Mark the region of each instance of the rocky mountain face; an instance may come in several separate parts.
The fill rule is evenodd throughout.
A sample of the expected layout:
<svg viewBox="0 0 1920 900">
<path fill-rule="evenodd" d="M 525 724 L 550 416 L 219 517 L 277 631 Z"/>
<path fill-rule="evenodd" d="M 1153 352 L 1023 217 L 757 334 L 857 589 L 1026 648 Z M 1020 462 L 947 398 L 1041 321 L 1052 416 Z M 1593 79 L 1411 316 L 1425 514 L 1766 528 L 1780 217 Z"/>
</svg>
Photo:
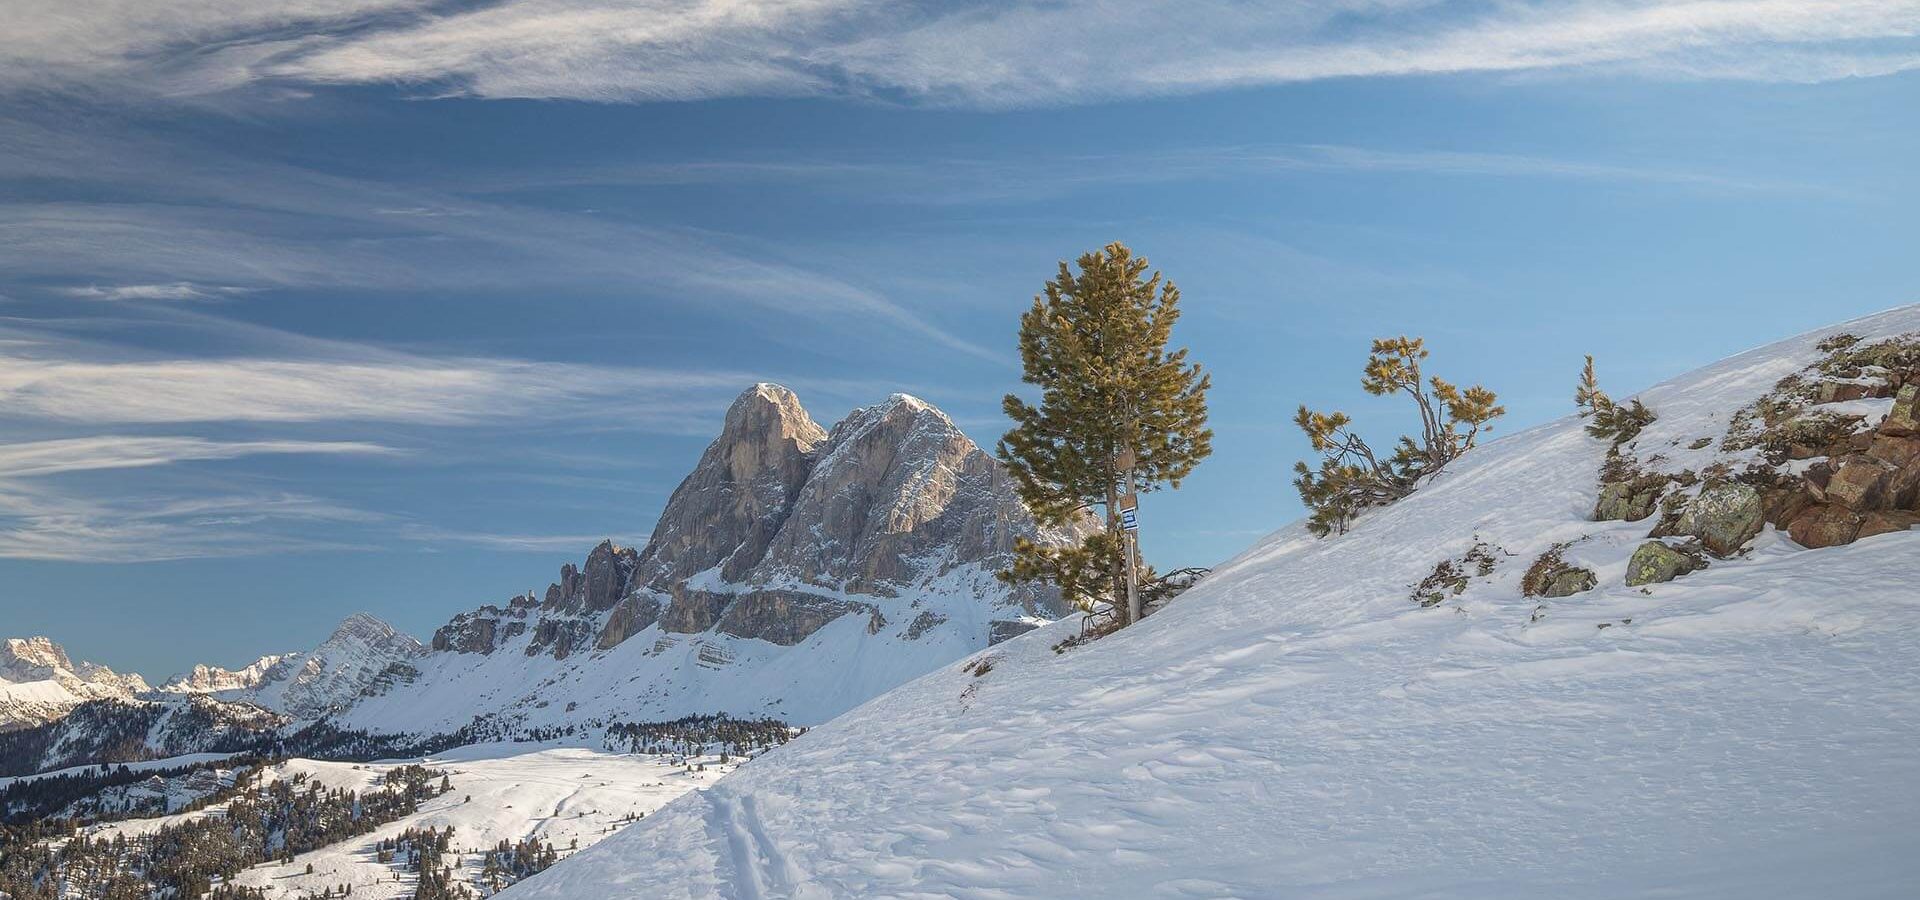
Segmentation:
<svg viewBox="0 0 1920 900">
<path fill-rule="evenodd" d="M 411 662 L 427 652 L 418 640 L 365 613 L 347 617 L 326 641 L 311 651 L 267 656 L 240 670 L 230 670 L 202 665 L 172 679 L 160 689 L 167 693 L 211 695 L 221 700 L 250 703 L 302 720 L 322 718 L 351 704 L 357 697 L 389 677 L 405 672 Z"/>
<path fill-rule="evenodd" d="M 58 719 L 79 704 L 90 700 L 111 699 L 128 700 L 150 688 L 138 674 L 121 675 L 104 666 L 73 661 L 62 647 L 45 637 L 7 639 L 0 643 L 0 731 L 29 727 Z"/>
<path fill-rule="evenodd" d="M 854 411 L 828 433 L 813 421 L 789 389 L 761 383 L 741 395 L 730 408 L 721 434 L 673 494 L 646 547 L 638 551 L 603 542 L 578 569 L 569 563 L 539 601 L 531 593 L 458 617 L 434 634 L 433 650 L 489 654 L 504 640 L 533 630 L 523 652 L 564 658 L 583 648 L 608 650 L 655 623 L 668 634 L 715 632 L 791 647 L 840 616 L 864 613 L 880 627 L 887 618 L 877 601 L 898 598 L 965 567 L 994 571 L 1007 566 L 1015 537 L 1066 540 L 1070 535 L 1041 535 L 999 463 L 963 434 L 943 412 L 916 398 L 898 393 L 882 404 Z M 1022 585 L 979 598 L 999 616 L 982 639 L 1019 633 L 1025 625 L 1065 613 L 1056 592 Z"/>
<path fill-rule="evenodd" d="M 542 592 L 526 593 L 455 617 L 432 636 L 431 653 L 413 673 L 390 679 L 347 717 L 357 727 L 382 728 L 427 697 L 446 697 L 484 714 L 518 708 L 527 721 L 547 721 L 556 683 L 590 685 L 566 696 L 567 707 L 797 715 L 787 697 L 828 695 L 787 670 L 811 666 L 817 681 L 832 682 L 835 665 L 861 670 L 830 689 L 831 699 L 796 701 L 811 717 L 835 711 L 958 655 L 1020 633 L 1066 612 L 1057 594 L 1037 586 L 1008 586 L 991 577 L 1009 564 L 1015 539 L 1077 540 L 1075 533 L 1039 529 L 1000 464 L 925 401 L 899 393 L 880 404 L 854 411 L 831 429 L 822 428 L 789 389 L 759 383 L 739 396 L 727 412 L 719 435 L 672 494 L 646 546 L 635 550 L 604 541 Z M 456 672 L 471 684 L 507 683 L 476 704 L 438 684 Z M 780 675 L 752 687 L 724 686 L 778 666 Z M 628 667 L 615 674 L 598 672 L 617 656 Z"/>
</svg>

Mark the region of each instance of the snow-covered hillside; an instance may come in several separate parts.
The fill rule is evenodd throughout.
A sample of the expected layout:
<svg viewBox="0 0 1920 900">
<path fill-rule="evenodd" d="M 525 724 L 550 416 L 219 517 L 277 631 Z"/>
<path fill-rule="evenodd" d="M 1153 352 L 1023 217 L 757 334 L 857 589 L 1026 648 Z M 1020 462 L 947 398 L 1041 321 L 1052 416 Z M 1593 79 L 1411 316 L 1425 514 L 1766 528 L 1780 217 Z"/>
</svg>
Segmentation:
<svg viewBox="0 0 1920 900">
<path fill-rule="evenodd" d="M 1318 540 L 1296 524 L 1267 537 L 1141 625 L 1061 654 L 1051 648 L 1078 626 L 1070 620 L 989 649 L 877 698 L 504 895 L 531 898 L 1188 897 L 1911 897 L 1920 878 L 1920 583 L 1913 574 L 1920 533 L 1895 531 L 1824 549 L 1806 550 L 1770 524 L 1741 549 L 1667 583 L 1625 586 L 1628 564 L 1656 521 L 1593 521 L 1609 446 L 1569 418 L 1474 449 L 1408 499 L 1364 516 L 1348 534 Z M 1920 308 L 1905 308 L 1740 355 L 1639 394 L 1659 418 L 1625 449 L 1646 467 L 1701 471 L 1748 455 L 1731 440 L 1738 412 L 1823 355 L 1817 343 L 1844 330 L 1867 340 L 1920 331 Z M 1554 549 L 1598 584 L 1555 600 L 1522 595 L 1523 572 Z M 1492 564 L 1428 607 L 1417 601 L 1415 585 L 1481 544 Z"/>
<path fill-rule="evenodd" d="M 454 829 L 458 880 L 483 894 L 482 851 L 532 838 L 550 844 L 563 857 L 597 843 L 634 818 L 645 816 L 682 793 L 706 788 L 741 762 L 706 756 L 685 759 L 662 755 L 635 755 L 561 744 L 482 744 L 423 759 L 359 764 L 296 759 L 275 764 L 266 771 L 261 783 L 300 776 L 329 788 L 364 792 L 378 785 L 387 771 L 416 762 L 447 773 L 451 791 L 428 801 L 416 812 L 359 837 L 295 857 L 290 863 L 268 863 L 242 871 L 233 883 L 265 890 L 269 897 L 301 898 L 351 885 L 354 898 L 412 898 L 417 876 L 396 863 L 380 861 L 373 847 L 410 829 Z M 148 834 L 190 818 L 223 815 L 223 805 L 201 811 L 103 824 L 86 829 L 93 837 Z"/>
</svg>

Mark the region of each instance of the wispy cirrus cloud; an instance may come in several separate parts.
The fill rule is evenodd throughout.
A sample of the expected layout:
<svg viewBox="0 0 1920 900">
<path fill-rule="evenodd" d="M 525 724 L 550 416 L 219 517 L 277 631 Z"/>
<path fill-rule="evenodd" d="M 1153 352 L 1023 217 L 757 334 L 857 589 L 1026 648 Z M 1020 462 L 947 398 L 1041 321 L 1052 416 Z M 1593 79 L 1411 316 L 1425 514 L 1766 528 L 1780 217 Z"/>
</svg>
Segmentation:
<svg viewBox="0 0 1920 900">
<path fill-rule="evenodd" d="M 113 301 L 208 301 L 229 298 L 247 293 L 248 289 L 229 286 L 203 285 L 182 281 L 164 284 L 87 285 L 68 288 L 62 292 L 67 296 L 83 299 Z"/>
<path fill-rule="evenodd" d="M 301 549 L 337 549 L 346 545 L 337 539 L 319 538 L 288 526 L 371 521 L 379 516 L 297 493 L 221 491 L 188 495 L 118 490 L 100 491 L 74 485 L 67 476 L 266 455 L 394 456 L 401 451 L 369 442 L 271 440 L 225 441 L 176 436 L 97 435 L 0 444 L 0 557 L 62 560 L 143 561 Z"/>
<path fill-rule="evenodd" d="M 564 287 L 648 291 L 658 303 L 700 306 L 714 316 L 780 329 L 792 321 L 824 322 L 839 330 L 851 315 L 869 327 L 915 337 L 968 357 L 1000 361 L 1001 355 L 959 336 L 923 312 L 849 278 L 784 259 L 761 244 L 683 229 L 497 201 L 449 188 L 348 177 L 228 154 L 217 147 L 152 138 L 124 127 L 58 126 L 0 111 L 0 176 L 44 184 L 72 182 L 115 196 L 113 200 L 0 201 L 0 279 L 91 280 L 88 287 L 64 289 L 94 299 L 200 299 L 282 288 L 502 290 Z"/>
<path fill-rule="evenodd" d="M 1436 3 L 1429 0 L 1319 0 L 1274 5 L 1207 0 L 1176 4 L 1139 0 L 1015 0 L 953 4 L 891 0 L 509 0 L 489 3 L 429 3 L 424 0 L 328 0 L 320 3 L 160 0 L 130 6 L 106 0 L 17 0 L 0 35 L 0 85 L 37 85 L 52 80 L 140 79 L 174 94 L 223 90 L 246 84 L 403 84 L 430 96 L 564 98 L 615 102 L 795 95 L 859 95 L 968 106 L 1034 106 L 1328 79 L 1490 72 L 1601 70 L 1649 75 L 1799 81 L 1880 75 L 1920 66 L 1920 10 L 1904 0 L 1536 0 L 1514 3 Z"/>
<path fill-rule="evenodd" d="M 732 396 L 766 375 L 733 370 L 599 365 L 452 354 L 434 355 L 348 341 L 320 339 L 179 309 L 148 309 L 143 316 L 120 323 L 92 318 L 65 321 L 0 320 L 0 422 L 102 426 L 210 423 L 309 424 L 383 423 L 428 428 L 496 426 L 524 428 L 561 422 L 606 421 L 627 429 L 674 434 L 704 433 Z M 116 325 L 146 329 L 183 328 L 233 350 L 186 355 L 93 337 L 92 331 Z"/>
<path fill-rule="evenodd" d="M 187 461 L 221 460 L 264 454 L 397 455 L 403 451 L 369 442 L 272 440 L 268 441 L 218 441 L 195 437 L 159 436 L 93 436 L 0 444 L 0 480 L 39 477 L 73 472 L 148 467 Z"/>
</svg>

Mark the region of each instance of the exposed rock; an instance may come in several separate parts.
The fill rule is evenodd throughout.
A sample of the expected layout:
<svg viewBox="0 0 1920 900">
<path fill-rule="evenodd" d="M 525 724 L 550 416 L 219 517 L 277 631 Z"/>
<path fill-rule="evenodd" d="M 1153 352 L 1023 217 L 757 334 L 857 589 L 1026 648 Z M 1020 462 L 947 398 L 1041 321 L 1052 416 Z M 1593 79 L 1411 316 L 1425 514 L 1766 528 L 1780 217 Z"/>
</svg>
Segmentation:
<svg viewBox="0 0 1920 900">
<path fill-rule="evenodd" d="M 499 618 L 486 616 L 463 616 L 436 630 L 430 642 L 431 650 L 449 652 L 491 654 L 497 645 Z"/>
<path fill-rule="evenodd" d="M 1550 598 L 1561 598 L 1592 589 L 1597 585 L 1597 578 L 1591 570 L 1575 567 L 1565 567 L 1553 574 L 1539 596 Z"/>
<path fill-rule="evenodd" d="M 1885 491 L 1889 506 L 1894 509 L 1909 510 L 1920 509 L 1920 457 L 1908 462 L 1888 479 Z"/>
<path fill-rule="evenodd" d="M 909 624 L 904 636 L 907 640 L 919 640 L 926 632 L 948 620 L 946 616 L 930 611 L 922 611 Z"/>
<path fill-rule="evenodd" d="M 1668 482 L 1664 476 L 1651 476 L 1632 480 L 1608 483 L 1602 486 L 1593 515 L 1594 521 L 1640 521 L 1652 515 L 1656 509 L 1662 492 Z"/>
<path fill-rule="evenodd" d="M 1859 540 L 1881 534 L 1907 531 L 1920 522 L 1920 513 L 1896 510 L 1880 510 L 1866 513 L 1862 518 L 1862 522 L 1854 539 Z"/>
<path fill-rule="evenodd" d="M 1625 580 L 1626 586 L 1637 586 L 1671 581 L 1681 575 L 1704 567 L 1706 563 L 1701 556 L 1678 549 L 1658 540 L 1649 540 L 1636 549 L 1629 562 Z"/>
<path fill-rule="evenodd" d="M 1742 546 L 1760 532 L 1764 518 L 1759 491 L 1750 485 L 1736 482 L 1724 482 L 1706 487 L 1686 505 L 1677 525 L 1678 532 L 1699 538 L 1708 552 L 1723 558 L 1737 553 Z"/>
<path fill-rule="evenodd" d="M 672 580 L 650 583 L 672 598 L 660 619 L 662 629 L 685 633 L 720 626 L 730 634 L 779 635 L 777 642 L 798 641 L 824 623 L 814 612 L 862 608 L 860 603 L 780 604 L 804 593 L 826 601 L 856 594 L 888 599 L 966 565 L 993 572 L 1008 565 L 1016 537 L 1066 541 L 1074 535 L 1041 535 L 999 464 L 964 435 L 945 414 L 916 398 L 897 394 L 883 404 L 854 411 L 821 439 L 791 394 L 764 384 L 737 400 L 727 428 L 678 491 L 640 562 L 641 571 L 657 579 L 681 572 L 704 573 L 697 588 Z M 1054 617 L 1065 612 L 1056 592 L 1033 584 L 1002 589 L 1022 613 Z M 727 524 L 719 532 L 743 535 L 737 547 L 685 537 L 701 516 L 718 516 Z M 714 495 L 739 496 L 742 477 L 761 485 L 743 514 L 738 504 L 709 502 Z M 783 608 L 801 615 L 792 628 L 767 625 L 766 618 Z M 758 467 L 770 442 L 784 454 L 775 468 Z M 728 604 L 750 603 L 752 607 L 732 614 Z M 757 465 L 734 465 L 744 458 Z"/>
<path fill-rule="evenodd" d="M 7 639 L 0 643 L 0 732 L 39 725 L 57 720 L 83 702 L 98 700 L 129 700 L 151 688 L 139 674 L 122 675 L 104 666 L 72 660 L 60 645 L 45 637 Z M 16 693 L 7 689 L 15 685 L 30 685 L 32 689 Z"/>
<path fill-rule="evenodd" d="M 1873 392 L 1873 386 L 1862 382 L 1830 382 L 1821 383 L 1818 390 L 1818 402 L 1823 403 L 1844 402 L 1869 397 Z"/>
<path fill-rule="evenodd" d="M 1804 484 L 1795 483 L 1762 489 L 1761 493 L 1764 519 L 1778 528 L 1782 529 L 1809 506 L 1816 502 Z"/>
<path fill-rule="evenodd" d="M 1865 454 L 1855 454 L 1836 461 L 1833 474 L 1824 489 L 1827 499 L 1860 511 L 1882 508 L 1886 500 L 1885 488 L 1895 468 L 1885 461 Z"/>
<path fill-rule="evenodd" d="M 741 596 L 730 603 L 718 623 L 718 630 L 737 637 L 761 639 L 783 646 L 794 646 L 834 619 L 858 609 L 873 609 L 863 604 L 789 591 L 774 590 L 755 592 Z"/>
<path fill-rule="evenodd" d="M 1895 396 L 1895 402 L 1890 412 L 1878 427 L 1879 434 L 1894 436 L 1920 436 L 1920 384 L 1908 383 L 1900 387 Z"/>
<path fill-rule="evenodd" d="M 717 623 L 733 595 L 693 590 L 683 590 L 675 593 L 671 602 L 658 621 L 662 630 L 679 633 L 697 633 L 712 629 Z"/>
<path fill-rule="evenodd" d="M 763 558 L 767 547 L 787 520 L 795 498 L 812 468 L 811 452 L 828 436 L 807 414 L 792 391 L 778 385 L 758 384 L 742 394 L 728 410 L 720 436 L 709 446 L 694 469 L 672 495 L 638 564 L 645 582 L 665 593 L 690 576 L 720 566 L 723 580 L 740 581 Z"/>
<path fill-rule="evenodd" d="M 1038 625 L 1032 622 L 1023 620 L 995 620 L 990 623 L 989 647 L 1038 629 Z"/>
<path fill-rule="evenodd" d="M 1920 437 L 1900 437 L 1879 435 L 1874 437 L 1867 453 L 1896 467 L 1904 466 L 1920 456 Z"/>
<path fill-rule="evenodd" d="M 597 649 L 610 649 L 658 621 L 664 607 L 658 596 L 648 592 L 630 594 L 615 604 L 596 642 Z"/>
<path fill-rule="evenodd" d="M 1852 542 L 1857 536 L 1862 524 L 1862 515 L 1840 504 L 1823 504 L 1807 510 L 1794 519 L 1789 525 L 1788 530 L 1790 537 L 1801 546 L 1812 549 L 1842 545 Z"/>
</svg>

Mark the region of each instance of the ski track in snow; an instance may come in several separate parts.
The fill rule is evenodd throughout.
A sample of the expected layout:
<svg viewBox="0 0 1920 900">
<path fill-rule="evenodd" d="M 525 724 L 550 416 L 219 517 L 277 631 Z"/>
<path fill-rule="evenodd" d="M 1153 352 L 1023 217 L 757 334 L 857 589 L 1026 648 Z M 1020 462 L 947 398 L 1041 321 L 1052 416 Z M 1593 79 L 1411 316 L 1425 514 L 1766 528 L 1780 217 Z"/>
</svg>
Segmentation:
<svg viewBox="0 0 1920 900">
<path fill-rule="evenodd" d="M 1588 522 L 1605 447 L 1569 418 L 1483 445 L 1407 500 L 1367 515 L 1349 535 L 1320 541 L 1295 524 L 1262 541 L 1144 624 L 1061 655 L 1049 648 L 1078 625 L 1070 620 L 992 648 L 993 670 L 975 678 L 963 660 L 864 704 L 505 895 L 510 900 L 542 898 L 1206 898 L 1911 898 L 1920 871 L 1920 585 L 1913 573 L 1920 532 L 1883 535 L 1835 549 L 1802 551 L 1769 527 L 1743 556 L 1646 590 L 1621 585 L 1627 559 L 1652 523 Z M 1639 395 L 1661 416 L 1638 441 L 1684 462 L 1694 439 L 1723 434 L 1729 415 L 1814 358 L 1814 341 L 1843 329 L 1867 338 L 1920 330 L 1920 308 L 1907 308 L 1740 355 Z M 1503 549 L 1496 572 L 1431 610 L 1409 602 L 1410 586 L 1479 539 Z M 1519 596 L 1518 577 L 1541 551 L 1568 540 L 1567 560 L 1594 569 L 1599 588 L 1547 602 Z"/>
</svg>

